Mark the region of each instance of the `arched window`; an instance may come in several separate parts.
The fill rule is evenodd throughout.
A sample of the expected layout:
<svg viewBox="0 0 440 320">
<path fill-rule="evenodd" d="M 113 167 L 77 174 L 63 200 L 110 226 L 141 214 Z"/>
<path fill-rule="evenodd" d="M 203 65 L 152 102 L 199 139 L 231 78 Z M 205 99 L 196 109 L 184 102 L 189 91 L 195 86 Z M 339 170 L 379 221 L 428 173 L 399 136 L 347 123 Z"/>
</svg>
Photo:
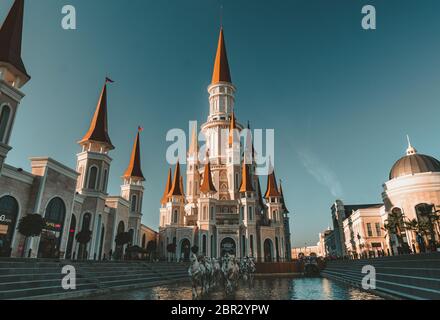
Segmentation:
<svg viewBox="0 0 440 320">
<path fill-rule="evenodd" d="M 246 246 L 247 245 L 246 242 L 246 236 L 244 235 L 242 235 L 242 256 L 245 257 L 247 253 Z"/>
<path fill-rule="evenodd" d="M 210 208 L 210 220 L 214 220 L 214 208 L 212 205 Z"/>
<path fill-rule="evenodd" d="M 102 191 L 105 192 L 106 192 L 107 188 L 108 175 L 108 171 L 109 170 L 105 169 L 103 175 Z"/>
<path fill-rule="evenodd" d="M 211 235 L 210 240 L 210 241 L 211 257 L 215 257 L 215 246 L 214 235 Z"/>
<path fill-rule="evenodd" d="M 89 213 L 85 213 L 83 217 L 82 225 L 82 229 L 80 230 L 85 231 L 90 230 L 91 218 L 91 214 Z"/>
<path fill-rule="evenodd" d="M 178 222 L 178 212 L 176 209 L 173 214 L 173 223 L 177 224 Z"/>
<path fill-rule="evenodd" d="M 98 168 L 95 166 L 91 166 L 89 170 L 89 176 L 88 189 L 96 189 L 98 173 Z"/>
<path fill-rule="evenodd" d="M 6 142 L 6 132 L 9 121 L 11 110 L 8 105 L 4 105 L 3 108 L 0 109 L 1 110 L 0 117 L 0 142 Z"/>
<path fill-rule="evenodd" d="M 207 239 L 206 235 L 203 235 L 202 238 L 202 253 L 205 257 L 207 254 Z"/>
<path fill-rule="evenodd" d="M 63 200 L 59 198 L 53 198 L 49 203 L 46 209 L 45 216 L 46 221 L 51 222 L 62 223 L 64 222 L 65 214 L 66 210 L 65 205 Z"/>
<path fill-rule="evenodd" d="M 253 220 L 253 209 L 252 207 L 248 207 L 248 220 L 251 221 Z"/>
<path fill-rule="evenodd" d="M 133 245 L 134 241 L 134 231 L 135 230 L 131 229 L 129 231 L 129 236 L 130 242 L 129 240 L 130 245 Z"/>
<path fill-rule="evenodd" d="M 250 235 L 250 244 L 251 256 L 254 257 L 254 239 L 253 235 Z"/>
<path fill-rule="evenodd" d="M 131 202 L 131 212 L 136 212 L 137 206 L 137 197 L 136 195 L 132 195 Z"/>
<path fill-rule="evenodd" d="M 117 232 L 117 234 L 120 234 L 125 232 L 125 226 L 123 221 L 120 221 L 118 225 Z"/>
<path fill-rule="evenodd" d="M 240 220 L 244 220 L 244 207 L 240 207 Z"/>
</svg>

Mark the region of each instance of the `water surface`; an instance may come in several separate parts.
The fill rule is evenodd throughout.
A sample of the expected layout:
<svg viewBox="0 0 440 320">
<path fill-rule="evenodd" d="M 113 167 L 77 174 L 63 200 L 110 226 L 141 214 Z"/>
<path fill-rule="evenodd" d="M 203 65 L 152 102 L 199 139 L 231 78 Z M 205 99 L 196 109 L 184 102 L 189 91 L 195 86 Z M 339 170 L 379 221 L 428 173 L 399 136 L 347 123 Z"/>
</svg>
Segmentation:
<svg viewBox="0 0 440 320">
<path fill-rule="evenodd" d="M 264 279 L 255 279 L 254 287 L 250 288 L 245 285 L 241 285 L 233 297 L 226 297 L 221 289 L 215 290 L 203 299 L 216 300 L 230 299 L 243 300 L 377 300 L 382 298 L 347 285 L 324 278 L 266 278 Z M 157 287 L 114 293 L 106 295 L 93 297 L 86 299 L 113 300 L 192 300 L 192 293 L 190 284 L 181 284 L 165 285 Z"/>
</svg>

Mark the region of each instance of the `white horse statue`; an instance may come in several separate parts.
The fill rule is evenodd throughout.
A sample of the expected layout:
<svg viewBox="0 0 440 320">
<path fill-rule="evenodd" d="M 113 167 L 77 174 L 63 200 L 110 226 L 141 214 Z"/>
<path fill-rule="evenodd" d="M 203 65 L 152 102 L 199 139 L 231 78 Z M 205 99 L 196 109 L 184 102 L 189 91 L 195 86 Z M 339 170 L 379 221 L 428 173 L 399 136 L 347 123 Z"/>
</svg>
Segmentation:
<svg viewBox="0 0 440 320">
<path fill-rule="evenodd" d="M 235 257 L 231 256 L 227 254 L 223 257 L 222 266 L 222 272 L 224 277 L 226 294 L 228 295 L 232 294 L 235 289 L 236 289 L 238 285 L 238 281 L 240 276 L 240 272 L 238 264 Z"/>
<path fill-rule="evenodd" d="M 213 258 L 211 259 L 213 270 L 213 274 L 212 279 L 214 286 L 216 286 L 220 284 L 222 277 L 222 272 L 219 260 L 215 259 L 217 258 Z"/>
<path fill-rule="evenodd" d="M 190 259 L 190 266 L 188 272 L 191 279 L 192 285 L 192 293 L 193 299 L 197 299 L 199 295 L 198 294 L 197 288 L 200 287 L 201 291 L 200 295 L 203 295 L 204 291 L 204 274 L 206 269 L 205 268 L 199 261 L 197 257 L 194 253 L 192 253 Z"/>
</svg>

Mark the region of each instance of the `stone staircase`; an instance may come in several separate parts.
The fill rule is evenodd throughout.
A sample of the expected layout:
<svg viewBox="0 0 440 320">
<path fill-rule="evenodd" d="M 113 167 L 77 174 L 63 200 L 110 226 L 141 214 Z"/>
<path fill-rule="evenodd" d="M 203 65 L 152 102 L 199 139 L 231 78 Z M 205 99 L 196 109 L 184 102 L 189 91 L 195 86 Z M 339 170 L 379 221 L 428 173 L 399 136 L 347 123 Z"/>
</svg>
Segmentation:
<svg viewBox="0 0 440 320">
<path fill-rule="evenodd" d="M 375 267 L 376 271 L 376 288 L 373 292 L 387 296 L 401 299 L 430 300 L 440 300 L 440 253 L 430 253 L 432 254 L 410 255 L 406 255 L 363 260 L 344 260 L 328 262 L 326 267 L 322 272 L 322 276 L 326 277 L 330 279 L 339 280 L 354 286 L 361 287 L 362 279 L 366 274 L 362 274 L 362 268 L 366 265 L 371 265 Z"/>
<path fill-rule="evenodd" d="M 12 299 L 16 300 L 29 299 L 35 300 L 64 299 L 72 299 L 97 294 L 105 294 L 109 292 L 142 288 L 188 280 L 188 266 L 184 264 L 133 262 L 105 262 L 83 261 L 70 261 L 30 259 L 0 259 L 0 300 Z M 66 265 L 71 265 L 75 267 L 76 273 L 76 290 L 64 290 L 61 285 L 64 276 L 61 269 Z"/>
</svg>

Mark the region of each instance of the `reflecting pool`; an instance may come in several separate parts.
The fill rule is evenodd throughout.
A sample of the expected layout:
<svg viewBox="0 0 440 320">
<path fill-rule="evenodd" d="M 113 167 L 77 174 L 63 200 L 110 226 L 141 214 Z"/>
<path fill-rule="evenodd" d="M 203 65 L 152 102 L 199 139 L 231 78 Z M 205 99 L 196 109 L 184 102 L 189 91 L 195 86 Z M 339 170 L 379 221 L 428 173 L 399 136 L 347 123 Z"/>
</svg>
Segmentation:
<svg viewBox="0 0 440 320">
<path fill-rule="evenodd" d="M 243 285 L 241 285 L 233 297 L 227 297 L 228 299 L 245 300 L 377 300 L 382 298 L 350 286 L 324 278 L 261 278 L 255 279 L 253 288 Z M 150 288 L 120 292 L 88 298 L 87 300 L 192 300 L 192 291 L 189 283 L 167 285 Z M 222 300 L 226 298 L 222 290 L 213 290 L 213 292 L 203 299 L 216 300 Z"/>
</svg>

